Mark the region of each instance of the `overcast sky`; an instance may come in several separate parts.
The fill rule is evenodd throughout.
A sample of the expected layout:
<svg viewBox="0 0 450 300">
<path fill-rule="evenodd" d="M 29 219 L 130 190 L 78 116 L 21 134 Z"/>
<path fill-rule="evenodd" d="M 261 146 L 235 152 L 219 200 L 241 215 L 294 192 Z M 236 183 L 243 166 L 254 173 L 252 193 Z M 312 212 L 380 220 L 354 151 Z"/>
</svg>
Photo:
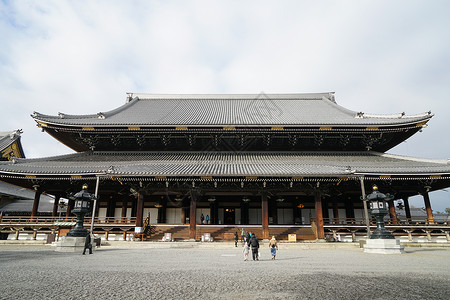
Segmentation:
<svg viewBox="0 0 450 300">
<path fill-rule="evenodd" d="M 214 1 L 0 1 L 0 88 L 1 106 L 0 131 L 23 129 L 22 142 L 27 157 L 41 157 L 73 152 L 38 129 L 30 116 L 33 111 L 53 115 L 62 112 L 70 114 L 87 114 L 111 110 L 125 103 L 125 92 L 168 93 L 250 93 L 335 92 L 337 103 L 351 110 L 387 114 L 405 112 L 409 115 L 431 110 L 435 115 L 425 129 L 389 152 L 397 154 L 429 158 L 450 158 L 450 101 L 450 2 L 444 1 Z M 450 205 L 450 192 L 431 193 L 433 210 L 442 210 Z M 424 206 L 421 198 L 412 203 L 419 207 Z"/>
</svg>

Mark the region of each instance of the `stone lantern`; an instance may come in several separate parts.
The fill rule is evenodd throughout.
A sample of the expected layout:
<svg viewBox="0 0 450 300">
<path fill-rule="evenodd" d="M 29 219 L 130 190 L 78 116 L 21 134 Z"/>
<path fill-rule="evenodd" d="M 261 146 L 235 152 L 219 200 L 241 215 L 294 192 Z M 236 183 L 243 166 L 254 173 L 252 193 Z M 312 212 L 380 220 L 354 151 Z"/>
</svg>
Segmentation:
<svg viewBox="0 0 450 300">
<path fill-rule="evenodd" d="M 370 201 L 369 202 L 370 208 L 370 214 L 376 217 L 376 221 L 377 229 L 373 232 L 370 238 L 373 239 L 393 239 L 395 238 L 389 230 L 385 229 L 384 216 L 389 213 L 388 209 L 388 205 L 387 201 L 393 199 L 393 196 L 389 194 L 384 194 L 378 191 L 378 187 L 374 184 L 372 193 L 366 196 L 366 200 Z"/>
<path fill-rule="evenodd" d="M 83 227 L 84 220 L 84 216 L 90 212 L 91 202 L 95 199 L 95 195 L 91 194 L 87 191 L 88 185 L 84 184 L 81 191 L 69 197 L 72 200 L 74 200 L 74 207 L 72 211 L 77 217 L 76 224 L 74 228 L 70 230 L 67 236 L 76 237 L 84 237 L 88 234 L 87 230 Z"/>
<path fill-rule="evenodd" d="M 394 197 L 388 194 L 384 194 L 378 191 L 378 187 L 374 184 L 372 193 L 366 196 L 365 200 L 369 201 L 370 205 L 370 211 L 371 215 L 375 216 L 377 224 L 377 228 L 371 235 L 370 239 L 366 240 L 366 244 L 364 246 L 364 252 L 371 253 L 385 254 L 389 254 L 404 253 L 404 246 L 400 245 L 400 241 L 395 239 L 395 238 L 385 227 L 384 220 L 384 216 L 388 214 L 388 210 L 387 201 L 392 199 Z"/>
</svg>

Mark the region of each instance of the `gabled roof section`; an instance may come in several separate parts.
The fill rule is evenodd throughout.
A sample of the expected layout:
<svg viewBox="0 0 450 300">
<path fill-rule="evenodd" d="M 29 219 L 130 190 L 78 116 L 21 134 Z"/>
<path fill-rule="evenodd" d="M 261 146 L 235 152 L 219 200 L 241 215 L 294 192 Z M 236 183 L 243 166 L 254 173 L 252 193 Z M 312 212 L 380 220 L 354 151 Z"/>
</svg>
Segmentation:
<svg viewBox="0 0 450 300">
<path fill-rule="evenodd" d="M 14 157 L 22 158 L 25 157 L 20 140 L 20 136 L 23 130 L 16 130 L 14 131 L 4 132 L 0 132 L 0 160 L 8 160 Z"/>
<path fill-rule="evenodd" d="M 61 113 L 57 116 L 51 116 L 34 112 L 32 117 L 39 123 L 67 126 L 119 127 L 134 126 L 237 126 L 363 126 L 377 125 L 396 126 L 408 124 L 415 124 L 428 121 L 432 116 L 431 112 L 413 116 L 407 116 L 403 113 L 392 115 L 372 115 L 349 110 L 340 106 L 335 102 L 334 93 L 285 94 L 219 94 L 201 95 L 189 94 L 183 95 L 139 94 L 129 94 L 125 104 L 111 111 L 88 115 L 70 115 Z"/>
</svg>

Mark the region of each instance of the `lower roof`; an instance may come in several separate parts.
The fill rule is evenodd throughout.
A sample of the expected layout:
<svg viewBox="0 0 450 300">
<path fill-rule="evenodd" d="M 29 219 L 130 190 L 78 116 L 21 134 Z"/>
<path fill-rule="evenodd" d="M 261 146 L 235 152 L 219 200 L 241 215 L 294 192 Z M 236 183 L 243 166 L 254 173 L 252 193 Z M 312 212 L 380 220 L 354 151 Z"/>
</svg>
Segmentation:
<svg viewBox="0 0 450 300">
<path fill-rule="evenodd" d="M 113 176 L 184 177 L 201 176 L 210 177 L 214 176 L 223 177 L 254 176 L 269 177 L 303 177 L 326 176 L 335 177 L 356 175 L 393 175 L 446 176 L 450 175 L 450 160 L 431 160 L 374 152 L 254 152 L 250 153 L 228 152 L 85 152 L 59 156 L 35 159 L 15 159 L 11 161 L 0 162 L 0 176 L 23 176 L 29 178 L 44 176 L 74 176 L 101 175 Z"/>
</svg>

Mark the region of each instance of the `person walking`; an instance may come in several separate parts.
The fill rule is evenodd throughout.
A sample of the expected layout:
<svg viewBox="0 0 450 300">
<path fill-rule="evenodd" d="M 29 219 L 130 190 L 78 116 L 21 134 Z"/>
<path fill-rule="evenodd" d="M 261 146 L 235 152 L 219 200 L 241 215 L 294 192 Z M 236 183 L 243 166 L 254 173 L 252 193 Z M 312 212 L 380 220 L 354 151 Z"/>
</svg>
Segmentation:
<svg viewBox="0 0 450 300">
<path fill-rule="evenodd" d="M 92 251 L 91 236 L 89 230 L 88 233 L 85 239 L 85 243 L 84 248 L 82 255 L 85 255 L 86 249 L 89 249 L 89 254 L 90 254 L 94 253 Z"/>
<path fill-rule="evenodd" d="M 209 224 L 210 219 L 209 215 L 207 215 L 205 221 L 206 219 L 206 224 Z"/>
<path fill-rule="evenodd" d="M 269 243 L 269 247 L 271 252 L 272 258 L 272 260 L 275 260 L 276 254 L 276 253 L 278 249 L 277 240 L 276 242 L 275 236 L 272 236 L 272 238 Z"/>
<path fill-rule="evenodd" d="M 204 216 L 202 212 L 200 219 L 201 219 L 201 224 L 204 224 Z"/>
<path fill-rule="evenodd" d="M 250 246 L 246 243 L 244 243 L 243 251 L 244 255 L 244 261 L 248 261 L 249 247 Z"/>
<path fill-rule="evenodd" d="M 241 230 L 241 243 L 245 242 L 244 241 L 244 239 L 245 231 L 243 227 Z"/>
<path fill-rule="evenodd" d="M 253 260 L 259 260 L 258 253 L 259 246 L 259 242 L 254 233 L 253 233 L 250 239 L 250 243 L 249 243 L 251 247 L 252 252 L 252 256 Z"/>
<path fill-rule="evenodd" d="M 235 247 L 237 247 L 238 239 L 238 235 L 237 230 L 234 235 L 235 245 Z"/>
</svg>

